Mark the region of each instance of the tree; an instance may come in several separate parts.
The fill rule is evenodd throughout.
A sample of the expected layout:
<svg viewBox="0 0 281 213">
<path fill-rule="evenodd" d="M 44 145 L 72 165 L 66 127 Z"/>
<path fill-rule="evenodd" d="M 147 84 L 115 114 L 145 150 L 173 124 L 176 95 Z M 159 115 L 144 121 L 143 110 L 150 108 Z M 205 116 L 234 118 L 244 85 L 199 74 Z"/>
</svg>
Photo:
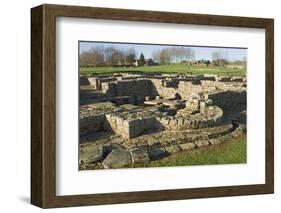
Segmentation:
<svg viewBox="0 0 281 213">
<path fill-rule="evenodd" d="M 195 51 L 193 49 L 189 48 L 185 48 L 184 52 L 184 56 L 186 57 L 184 57 L 186 61 L 190 62 L 191 60 L 195 58 Z"/>
<path fill-rule="evenodd" d="M 98 47 L 100 48 L 91 48 L 89 51 L 83 52 L 80 54 L 80 66 L 95 66 L 93 67 L 99 66 L 103 66 L 105 62 L 104 60 L 104 56 L 102 52 L 102 47 Z"/>
<path fill-rule="evenodd" d="M 125 61 L 125 55 L 124 51 L 121 50 L 116 48 L 113 46 L 111 47 L 109 47 L 105 49 L 105 57 L 106 65 L 110 66 L 123 65 Z"/>
<path fill-rule="evenodd" d="M 133 48 L 131 48 L 127 50 L 126 56 L 126 60 L 127 64 L 131 65 L 135 62 L 136 52 L 135 54 L 135 49 Z"/>
<path fill-rule="evenodd" d="M 158 50 L 154 50 L 152 56 L 153 60 L 158 63 L 160 63 L 160 52 L 162 51 Z"/>
<path fill-rule="evenodd" d="M 167 48 L 165 48 L 161 50 L 160 55 L 160 64 L 170 64 L 171 62 L 170 54 L 169 53 L 169 49 Z"/>
<path fill-rule="evenodd" d="M 153 52 L 153 57 L 154 61 L 156 61 L 161 64 L 174 64 L 181 63 L 185 60 L 187 61 L 191 61 L 195 56 L 195 52 L 192 48 L 182 47 L 168 47 Z"/>
<path fill-rule="evenodd" d="M 213 61 L 217 60 L 222 58 L 221 52 L 217 51 L 216 51 L 212 53 L 212 57 Z"/>
<path fill-rule="evenodd" d="M 139 60 L 139 66 L 144 66 L 145 62 L 145 59 L 143 53 L 141 53 Z"/>
<path fill-rule="evenodd" d="M 227 53 L 228 52 L 224 52 L 224 53 L 220 51 L 216 51 L 212 53 L 212 60 L 213 58 L 212 62 L 214 65 L 215 66 L 224 66 L 228 64 Z"/>
</svg>

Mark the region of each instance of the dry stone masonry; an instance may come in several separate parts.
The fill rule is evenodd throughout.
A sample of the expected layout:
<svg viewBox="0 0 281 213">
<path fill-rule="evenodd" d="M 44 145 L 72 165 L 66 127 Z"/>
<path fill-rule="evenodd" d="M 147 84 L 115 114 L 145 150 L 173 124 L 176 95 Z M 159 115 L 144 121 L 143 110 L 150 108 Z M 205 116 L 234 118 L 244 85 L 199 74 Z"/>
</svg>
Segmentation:
<svg viewBox="0 0 281 213">
<path fill-rule="evenodd" d="M 131 167 L 137 165 L 144 165 L 150 161 L 159 159 L 177 152 L 199 148 L 222 143 L 231 138 L 237 137 L 245 131 L 246 115 L 246 79 L 239 77 L 208 76 L 145 74 L 132 74 L 127 73 L 99 76 L 80 76 L 80 168 L 86 168 L 90 165 L 95 168 L 114 168 Z"/>
</svg>

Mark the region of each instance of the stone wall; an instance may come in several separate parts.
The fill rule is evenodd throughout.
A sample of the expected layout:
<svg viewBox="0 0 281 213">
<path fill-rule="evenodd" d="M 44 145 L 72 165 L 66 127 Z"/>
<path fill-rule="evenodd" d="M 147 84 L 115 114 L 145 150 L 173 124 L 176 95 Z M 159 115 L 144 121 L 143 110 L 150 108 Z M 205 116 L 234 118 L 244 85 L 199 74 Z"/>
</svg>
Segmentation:
<svg viewBox="0 0 281 213">
<path fill-rule="evenodd" d="M 133 118 L 129 118 L 127 119 L 117 114 L 110 114 L 106 115 L 107 122 L 108 127 L 115 132 L 119 134 L 123 137 L 128 139 L 136 137 L 148 130 L 152 130 L 157 128 L 156 123 L 156 119 L 153 115 L 146 117 Z"/>
<path fill-rule="evenodd" d="M 98 77 L 88 77 L 88 80 L 93 88 L 93 89 L 97 90 L 101 90 L 102 88 L 102 83 L 106 82 L 110 82 L 118 80 L 117 79 L 116 77 L 100 76 Z"/>
<path fill-rule="evenodd" d="M 158 78 L 144 79 L 122 80 L 115 81 L 114 82 L 115 78 L 111 78 L 101 79 L 96 80 L 98 88 L 99 86 L 103 93 L 109 96 L 126 96 L 137 97 L 143 99 L 146 97 L 154 97 L 159 96 L 165 99 L 172 99 L 178 97 L 182 99 L 187 100 L 197 98 L 204 93 L 211 93 L 219 91 L 229 91 L 246 90 L 245 82 L 240 82 L 240 78 L 236 79 L 232 82 L 227 82 L 207 80 L 196 80 L 198 81 L 187 79 L 164 79 Z M 93 81 L 93 78 L 90 79 Z"/>
<path fill-rule="evenodd" d="M 175 98 L 175 94 L 177 93 L 177 89 L 173 87 L 170 87 L 170 85 L 167 86 L 165 83 L 166 82 L 162 79 L 150 79 L 153 85 L 152 88 L 152 92 L 153 96 L 160 96 L 165 99 L 168 99 Z"/>
<path fill-rule="evenodd" d="M 241 90 L 243 91 L 224 91 L 214 92 L 209 94 L 209 98 L 212 99 L 214 105 L 221 107 L 224 111 L 235 111 L 239 112 L 245 110 L 246 110 L 246 95 L 247 95 L 245 90 Z"/>
<path fill-rule="evenodd" d="M 154 108 L 154 111 L 150 110 L 140 110 L 137 112 L 119 112 L 106 115 L 106 120 L 108 128 L 121 135 L 125 138 L 133 138 L 138 136 L 142 134 L 146 131 L 159 130 L 177 131 L 191 129 L 196 129 L 210 127 L 218 125 L 222 122 L 223 112 L 219 107 L 214 106 L 205 107 L 195 114 L 184 116 L 179 115 L 173 116 L 165 115 L 159 112 L 157 108 Z"/>
<path fill-rule="evenodd" d="M 80 106 L 79 125 L 80 133 L 80 137 L 84 137 L 88 134 L 104 130 L 105 118 L 105 114 L 113 112 L 116 108 L 115 104 L 114 104 L 110 102 L 100 102 L 102 103 L 91 104 L 84 106 Z"/>
<path fill-rule="evenodd" d="M 97 78 L 95 77 L 89 77 L 88 80 L 89 81 L 91 86 L 93 87 L 93 89 L 97 90 Z"/>
<path fill-rule="evenodd" d="M 211 106 L 204 109 L 206 110 L 193 115 L 185 116 L 167 116 L 169 115 L 161 116 L 157 117 L 157 119 L 161 124 L 161 126 L 163 126 L 165 130 L 171 130 L 175 131 L 191 129 L 196 129 L 210 127 L 215 126 L 221 123 L 222 121 L 223 116 L 223 112 L 219 107 Z"/>
<path fill-rule="evenodd" d="M 164 99 L 168 99 L 175 98 L 178 94 L 182 99 L 187 100 L 194 98 L 198 98 L 202 93 L 208 93 L 220 90 L 224 91 L 229 90 L 235 90 L 243 88 L 244 84 L 244 83 L 237 82 L 239 83 L 234 82 L 230 83 L 221 82 L 205 80 L 198 81 L 180 80 L 179 79 L 166 81 L 167 80 L 159 79 L 151 79 L 151 81 L 153 85 L 153 93 L 155 96 L 158 95 L 164 98 Z"/>
<path fill-rule="evenodd" d="M 101 88 L 103 92 L 110 96 L 126 96 L 141 97 L 150 96 L 153 94 L 152 85 L 151 81 L 146 79 L 140 79 L 136 80 L 124 80 L 112 82 L 103 82 Z"/>
<path fill-rule="evenodd" d="M 104 130 L 105 114 L 98 114 L 94 115 L 82 118 L 79 119 L 80 137 L 82 137 L 90 133 L 96 132 Z"/>
<path fill-rule="evenodd" d="M 86 86 L 90 85 L 90 83 L 87 77 L 88 76 L 80 76 L 79 81 L 80 86 Z"/>
</svg>

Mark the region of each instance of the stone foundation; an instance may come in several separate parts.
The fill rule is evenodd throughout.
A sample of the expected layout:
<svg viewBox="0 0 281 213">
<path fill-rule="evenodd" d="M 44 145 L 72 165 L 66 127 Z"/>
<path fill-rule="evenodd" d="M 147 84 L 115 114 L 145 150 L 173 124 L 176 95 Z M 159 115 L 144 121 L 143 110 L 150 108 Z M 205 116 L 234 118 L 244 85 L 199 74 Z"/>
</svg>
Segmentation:
<svg viewBox="0 0 281 213">
<path fill-rule="evenodd" d="M 196 76 L 148 74 L 118 74 L 114 75 L 94 76 L 88 78 L 80 77 L 81 88 L 86 89 L 79 94 L 84 100 L 79 103 L 87 103 L 80 106 L 80 144 L 89 143 L 89 149 L 82 145 L 81 158 L 84 164 L 91 163 L 98 164 L 103 168 L 110 168 L 129 167 L 136 164 L 140 164 L 164 157 L 179 151 L 199 148 L 222 143 L 228 139 L 239 136 L 245 131 L 239 126 L 246 123 L 246 79 L 240 77 Z M 105 134 L 111 135 L 101 139 L 97 136 Z M 93 148 L 93 142 L 97 147 Z"/>
</svg>

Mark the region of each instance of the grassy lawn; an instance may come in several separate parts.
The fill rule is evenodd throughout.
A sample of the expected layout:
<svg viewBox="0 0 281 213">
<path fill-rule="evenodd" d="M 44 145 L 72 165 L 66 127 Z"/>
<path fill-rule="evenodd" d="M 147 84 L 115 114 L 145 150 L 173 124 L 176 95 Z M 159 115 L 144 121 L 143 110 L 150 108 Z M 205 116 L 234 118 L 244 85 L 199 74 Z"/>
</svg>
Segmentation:
<svg viewBox="0 0 281 213">
<path fill-rule="evenodd" d="M 198 165 L 228 164 L 246 163 L 247 159 L 246 144 L 246 138 L 244 134 L 243 136 L 231 140 L 219 145 L 216 145 L 212 147 L 208 147 L 204 149 L 177 153 L 170 156 L 161 160 L 153 161 L 146 165 L 148 167 L 152 167 L 175 166 Z"/>
<path fill-rule="evenodd" d="M 134 72 L 139 71 L 143 72 L 168 73 L 180 73 L 185 74 L 183 73 L 202 74 L 213 74 L 225 76 L 241 76 L 245 74 L 246 74 L 246 69 L 235 69 L 227 67 L 211 67 L 213 66 L 208 67 L 204 66 L 204 67 L 191 66 L 187 65 L 178 64 L 176 65 L 164 65 L 154 66 L 132 67 L 127 68 L 113 67 L 80 67 L 80 74 L 89 74 L 93 73 L 98 74 L 109 74 L 119 72 Z"/>
</svg>

